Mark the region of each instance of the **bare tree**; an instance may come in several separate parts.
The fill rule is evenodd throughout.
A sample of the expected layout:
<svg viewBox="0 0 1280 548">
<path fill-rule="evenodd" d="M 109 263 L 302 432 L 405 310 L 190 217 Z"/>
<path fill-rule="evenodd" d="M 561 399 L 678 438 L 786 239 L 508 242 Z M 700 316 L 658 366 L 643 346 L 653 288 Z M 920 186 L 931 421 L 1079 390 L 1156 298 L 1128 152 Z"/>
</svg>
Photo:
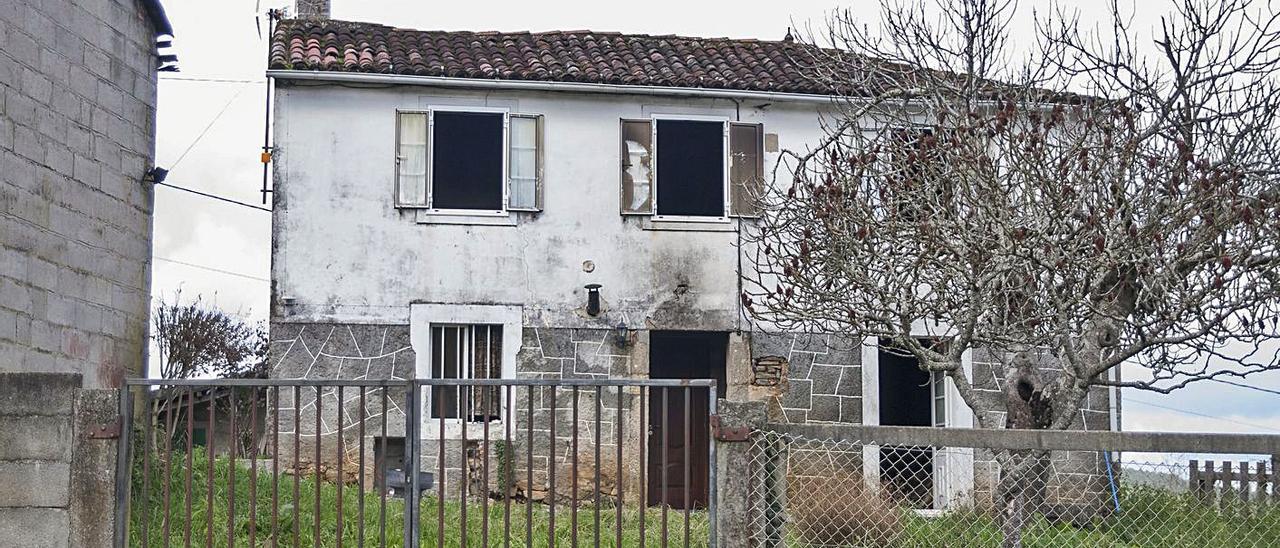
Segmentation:
<svg viewBox="0 0 1280 548">
<path fill-rule="evenodd" d="M 156 343 L 162 379 L 189 378 L 196 375 L 207 374 L 230 378 L 265 376 L 264 366 L 266 345 L 265 328 L 261 324 L 248 322 L 214 306 L 206 304 L 200 296 L 187 303 L 182 303 L 180 290 L 171 303 L 162 300 L 153 313 L 154 321 L 153 336 Z"/>
<path fill-rule="evenodd" d="M 1246 0 L 1177 0 L 1154 33 L 1154 50 L 1139 44 L 1121 5 L 1110 4 L 1110 25 L 1085 32 L 1075 16 L 1060 9 L 1036 17 L 1036 43 L 1014 45 L 1008 31 L 1017 9 L 1011 0 L 960 0 L 923 3 L 886 1 L 876 26 L 859 24 L 851 12 L 838 12 L 796 60 L 841 96 L 824 122 L 825 140 L 809 149 L 783 151 L 779 169 L 759 200 L 763 218 L 746 238 L 753 257 L 741 298 L 757 322 L 782 329 L 850 332 L 891 340 L 894 347 L 917 358 L 922 369 L 947 375 L 982 427 L 1064 429 L 1081 420 L 1079 412 L 1090 387 L 1113 386 L 1168 392 L 1198 381 L 1278 369 L 1277 356 L 1260 351 L 1280 334 L 1280 184 L 1277 180 L 1280 26 L 1270 5 L 1255 10 Z M 960 365 L 962 353 L 987 348 L 1003 362 L 1005 384 L 1001 397 L 983 397 Z M 1124 381 L 1112 372 L 1123 363 L 1139 364 L 1150 374 Z M 1053 372 L 1034 353 L 1049 353 Z"/>
<path fill-rule="evenodd" d="M 247 321 L 207 303 L 200 296 L 183 304 L 180 291 L 174 294 L 173 302 L 160 302 L 153 313 L 154 333 L 162 379 L 182 379 L 200 375 L 212 375 L 223 378 L 265 378 L 267 374 L 267 353 L 268 339 L 264 324 Z M 254 430 L 248 427 L 255 417 L 253 408 L 266 400 L 265 389 L 246 387 L 213 387 L 202 390 L 210 410 L 223 418 L 235 414 L 235 422 L 240 425 L 233 450 L 243 457 L 256 456 L 256 441 L 253 436 Z M 185 411 L 185 398 L 198 398 L 195 391 L 161 390 L 151 415 L 162 423 L 157 429 L 157 436 L 182 434 L 178 425 Z M 177 410 L 166 410 L 160 418 L 162 406 L 175 406 Z"/>
</svg>

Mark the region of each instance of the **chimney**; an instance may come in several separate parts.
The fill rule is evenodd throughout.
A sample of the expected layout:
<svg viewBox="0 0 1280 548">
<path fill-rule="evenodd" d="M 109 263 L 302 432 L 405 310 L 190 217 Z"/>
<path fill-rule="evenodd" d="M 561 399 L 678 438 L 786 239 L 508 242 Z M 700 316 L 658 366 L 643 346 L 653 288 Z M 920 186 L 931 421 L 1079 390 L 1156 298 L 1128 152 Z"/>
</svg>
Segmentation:
<svg viewBox="0 0 1280 548">
<path fill-rule="evenodd" d="M 295 7 L 298 19 L 330 19 L 330 0 L 295 0 Z"/>
</svg>

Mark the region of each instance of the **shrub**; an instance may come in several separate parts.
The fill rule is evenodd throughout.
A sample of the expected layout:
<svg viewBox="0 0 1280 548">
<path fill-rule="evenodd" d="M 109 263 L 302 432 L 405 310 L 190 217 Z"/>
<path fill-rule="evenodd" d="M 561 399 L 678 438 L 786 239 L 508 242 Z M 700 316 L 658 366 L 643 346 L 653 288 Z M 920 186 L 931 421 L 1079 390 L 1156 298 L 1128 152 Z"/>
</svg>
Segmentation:
<svg viewBox="0 0 1280 548">
<path fill-rule="evenodd" d="M 807 544 L 819 546 L 843 546 L 854 545 L 887 546 L 895 545 L 903 532 L 905 524 L 902 512 L 890 501 L 868 489 L 860 475 L 849 471 L 835 470 L 818 475 L 789 477 L 788 482 L 788 518 L 793 530 Z"/>
</svg>

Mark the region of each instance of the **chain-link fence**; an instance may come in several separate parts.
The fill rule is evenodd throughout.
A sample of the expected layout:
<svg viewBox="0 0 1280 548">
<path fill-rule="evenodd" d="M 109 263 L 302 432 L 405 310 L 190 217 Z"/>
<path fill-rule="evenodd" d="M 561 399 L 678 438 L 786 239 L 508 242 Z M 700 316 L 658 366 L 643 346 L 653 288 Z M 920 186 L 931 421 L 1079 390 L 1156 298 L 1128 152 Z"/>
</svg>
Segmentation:
<svg viewBox="0 0 1280 548">
<path fill-rule="evenodd" d="M 821 439 L 766 430 L 753 433 L 750 508 L 753 547 L 954 546 L 1121 546 L 1280 547 L 1280 507 L 1274 457 L 1234 457 L 1229 461 L 1190 460 L 1181 454 L 1124 455 L 1109 450 L 1040 450 L 981 447 L 944 447 L 896 444 L 874 439 Z"/>
</svg>

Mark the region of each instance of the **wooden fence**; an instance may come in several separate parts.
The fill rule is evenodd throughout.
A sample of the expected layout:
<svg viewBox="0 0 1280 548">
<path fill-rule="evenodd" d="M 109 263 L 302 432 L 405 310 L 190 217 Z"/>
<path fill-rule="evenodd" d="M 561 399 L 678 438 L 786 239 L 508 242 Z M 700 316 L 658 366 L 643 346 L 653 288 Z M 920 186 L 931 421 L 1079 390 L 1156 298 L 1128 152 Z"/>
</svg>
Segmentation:
<svg viewBox="0 0 1280 548">
<path fill-rule="evenodd" d="M 1216 499 L 1225 502 L 1234 497 L 1244 504 L 1252 498 L 1260 501 L 1269 499 L 1280 503 L 1280 474 L 1275 473 L 1280 461 L 1280 454 L 1271 458 L 1270 468 L 1266 462 L 1253 462 L 1243 461 L 1236 463 L 1225 461 L 1216 466 L 1214 461 L 1207 460 L 1202 463 L 1196 460 L 1190 460 L 1189 490 L 1203 501 L 1210 502 Z"/>
</svg>

